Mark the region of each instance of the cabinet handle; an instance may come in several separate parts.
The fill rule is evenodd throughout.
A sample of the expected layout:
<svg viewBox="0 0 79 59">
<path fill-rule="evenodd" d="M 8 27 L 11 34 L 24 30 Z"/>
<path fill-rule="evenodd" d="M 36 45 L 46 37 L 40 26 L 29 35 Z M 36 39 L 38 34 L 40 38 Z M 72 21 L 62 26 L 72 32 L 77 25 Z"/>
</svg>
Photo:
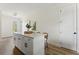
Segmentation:
<svg viewBox="0 0 79 59">
<path fill-rule="evenodd" d="M 30 41 L 30 39 L 27 40 Z"/>
<path fill-rule="evenodd" d="M 13 39 L 16 40 L 16 38 Z"/>
<path fill-rule="evenodd" d="M 77 34 L 75 31 L 74 34 Z"/>
<path fill-rule="evenodd" d="M 27 47 L 27 43 L 23 44 L 26 46 L 24 47 Z"/>
<path fill-rule="evenodd" d="M 20 40 L 20 38 L 17 39 Z"/>
</svg>

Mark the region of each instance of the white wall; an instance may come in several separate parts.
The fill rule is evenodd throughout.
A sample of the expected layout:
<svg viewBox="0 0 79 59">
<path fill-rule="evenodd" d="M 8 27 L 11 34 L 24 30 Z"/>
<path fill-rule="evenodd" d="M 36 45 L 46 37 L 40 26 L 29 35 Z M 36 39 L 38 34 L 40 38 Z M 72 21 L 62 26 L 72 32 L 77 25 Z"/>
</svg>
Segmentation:
<svg viewBox="0 0 79 59">
<path fill-rule="evenodd" d="M 73 4 L 59 4 L 55 6 L 56 7 L 52 6 L 52 5 L 46 8 L 45 6 L 45 8 L 41 8 L 35 11 L 34 12 L 34 13 L 28 15 L 27 19 L 34 21 L 33 20 L 35 21 L 36 19 L 37 25 L 37 31 L 44 32 L 48 32 L 49 37 L 48 35 L 48 41 L 50 44 L 54 44 L 55 45 L 60 46 L 60 42 L 61 43 L 59 39 L 60 34 L 59 27 L 60 17 L 61 17 L 60 13 L 62 8 L 72 5 L 75 5 Z"/>
<path fill-rule="evenodd" d="M 58 27 L 59 23 L 58 25 L 59 17 L 59 13 L 58 8 L 53 7 L 55 8 L 52 7 L 48 7 L 50 8 L 44 8 L 37 10 L 36 11 L 36 12 L 30 15 L 29 15 L 27 19 L 34 21 L 33 20 L 35 21 L 36 19 L 36 25 L 37 23 L 36 27 L 37 25 L 37 31 L 43 32 L 47 32 L 49 36 L 48 37 L 48 42 L 51 44 L 59 45 L 58 39 L 59 37 L 59 31 Z"/>
<path fill-rule="evenodd" d="M 27 31 L 26 24 L 27 24 L 27 20 L 23 20 L 25 21 L 22 21 L 22 34 L 24 34 L 24 31 Z"/>
<path fill-rule="evenodd" d="M 12 34 L 12 21 L 13 21 L 11 17 L 10 16 L 2 15 L 1 16 L 1 35 L 4 36 L 11 36 Z"/>
</svg>

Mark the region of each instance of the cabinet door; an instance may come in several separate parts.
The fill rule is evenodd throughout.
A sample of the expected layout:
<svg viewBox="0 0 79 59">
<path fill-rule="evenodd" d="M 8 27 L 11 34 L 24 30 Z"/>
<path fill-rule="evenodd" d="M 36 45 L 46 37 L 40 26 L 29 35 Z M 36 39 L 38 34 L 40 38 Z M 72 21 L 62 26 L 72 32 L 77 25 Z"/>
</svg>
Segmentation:
<svg viewBox="0 0 79 59">
<path fill-rule="evenodd" d="M 76 5 L 74 4 L 75 5 L 67 6 L 61 9 L 61 14 L 59 15 L 61 15 L 60 19 L 61 23 L 59 24 L 61 24 L 60 28 L 61 26 L 60 32 L 61 30 L 60 35 L 60 39 L 61 45 L 62 47 L 74 50 L 76 50 Z"/>
<path fill-rule="evenodd" d="M 17 34 L 14 33 L 14 43 L 17 48 L 18 45 L 18 39 Z"/>
<path fill-rule="evenodd" d="M 22 35 L 20 34 L 14 34 L 14 41 L 15 39 L 14 43 L 15 41 L 15 46 L 21 50 L 23 50 L 23 44 Z"/>
<path fill-rule="evenodd" d="M 44 52 L 45 46 L 44 44 L 45 40 L 44 35 L 40 34 L 36 34 L 33 41 L 33 54 L 36 55 L 44 55 L 45 51 Z"/>
<path fill-rule="evenodd" d="M 23 41 L 22 45 L 23 43 L 23 50 L 22 50 L 24 54 L 28 55 L 32 55 L 33 53 L 33 38 L 27 37 L 24 36 L 23 39 L 22 43 Z"/>
</svg>

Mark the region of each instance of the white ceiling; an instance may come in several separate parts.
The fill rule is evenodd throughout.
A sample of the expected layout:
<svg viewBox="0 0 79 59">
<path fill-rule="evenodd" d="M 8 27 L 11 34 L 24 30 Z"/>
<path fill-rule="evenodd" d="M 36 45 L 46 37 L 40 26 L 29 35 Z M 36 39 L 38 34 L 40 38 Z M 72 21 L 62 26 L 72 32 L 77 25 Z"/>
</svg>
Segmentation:
<svg viewBox="0 0 79 59">
<path fill-rule="evenodd" d="M 10 12 L 17 13 L 19 12 L 25 14 L 33 12 L 38 9 L 42 9 L 40 8 L 44 9 L 49 7 L 53 7 L 51 8 L 59 6 L 65 6 L 69 4 L 64 4 L 60 3 L 62 4 L 58 3 L 0 3 L 0 10 L 2 11 L 6 11 L 12 13 Z"/>
<path fill-rule="evenodd" d="M 15 14 L 14 13 L 26 14 L 31 13 L 38 9 L 43 8 L 45 8 L 50 7 L 56 5 L 54 4 L 50 4 L 46 3 L 48 4 L 44 3 L 45 4 L 39 3 L 0 3 L 0 9 L 1 11 L 5 11 L 5 13 L 8 13 L 13 14 L 11 13 Z"/>
<path fill-rule="evenodd" d="M 48 3 L 50 4 L 46 3 L 48 4 L 44 3 L 45 4 L 39 3 L 0 3 L 0 10 L 15 11 L 18 11 L 16 10 L 26 12 L 30 11 L 34 11 L 35 9 L 44 8 L 51 7 L 52 5 L 52 7 L 56 5 L 54 4 L 52 4 Z"/>
</svg>

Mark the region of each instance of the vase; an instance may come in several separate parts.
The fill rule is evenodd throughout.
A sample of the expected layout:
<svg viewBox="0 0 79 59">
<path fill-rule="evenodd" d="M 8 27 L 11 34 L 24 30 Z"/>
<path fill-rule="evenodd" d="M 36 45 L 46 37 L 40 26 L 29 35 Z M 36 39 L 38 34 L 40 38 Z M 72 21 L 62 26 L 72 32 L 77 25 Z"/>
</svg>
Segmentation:
<svg viewBox="0 0 79 59">
<path fill-rule="evenodd" d="M 29 28 L 27 28 L 28 33 L 29 32 Z"/>
</svg>

